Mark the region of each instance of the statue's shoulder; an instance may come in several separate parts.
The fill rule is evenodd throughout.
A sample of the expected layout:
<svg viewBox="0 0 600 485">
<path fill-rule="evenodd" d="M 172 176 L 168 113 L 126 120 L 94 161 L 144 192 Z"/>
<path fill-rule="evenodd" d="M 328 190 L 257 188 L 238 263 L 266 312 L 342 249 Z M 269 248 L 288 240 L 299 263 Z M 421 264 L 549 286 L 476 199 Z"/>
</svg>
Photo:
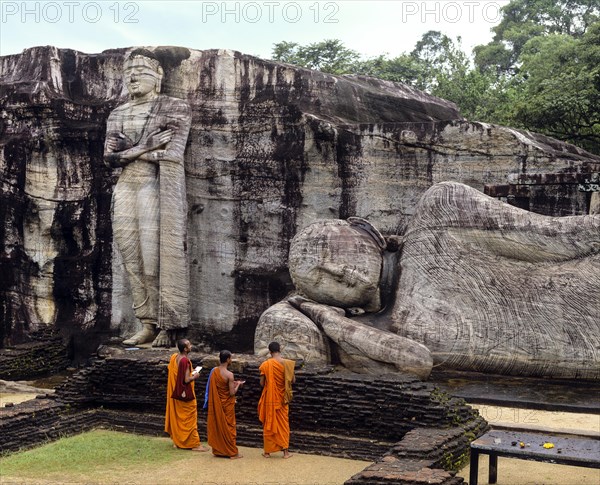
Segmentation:
<svg viewBox="0 0 600 485">
<path fill-rule="evenodd" d="M 129 99 L 125 99 L 122 103 L 118 104 L 114 109 L 115 110 L 122 110 L 130 106 L 131 102 Z"/>
<path fill-rule="evenodd" d="M 192 112 L 190 105 L 185 100 L 165 95 L 159 95 L 156 99 L 157 104 L 156 107 L 156 111 L 162 115 L 179 120 L 191 120 Z"/>
<path fill-rule="evenodd" d="M 170 106 L 176 107 L 189 108 L 189 104 L 186 100 L 179 98 L 161 94 L 156 97 L 157 101 L 163 104 L 166 104 Z"/>
<path fill-rule="evenodd" d="M 117 106 L 111 111 L 111 115 L 113 115 L 121 113 L 128 109 L 130 105 L 130 102 L 128 101 L 124 103 Z"/>
</svg>

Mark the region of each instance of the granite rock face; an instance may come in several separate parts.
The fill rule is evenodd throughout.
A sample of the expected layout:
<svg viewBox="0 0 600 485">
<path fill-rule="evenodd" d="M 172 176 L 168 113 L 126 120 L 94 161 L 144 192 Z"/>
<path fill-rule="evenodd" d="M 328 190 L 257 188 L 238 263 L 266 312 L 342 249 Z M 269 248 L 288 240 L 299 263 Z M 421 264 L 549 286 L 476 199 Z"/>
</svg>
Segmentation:
<svg viewBox="0 0 600 485">
<path fill-rule="evenodd" d="M 290 241 L 297 232 L 318 219 L 366 218 L 384 234 L 403 234 L 423 193 L 436 182 L 452 180 L 483 190 L 484 186 L 508 184 L 511 176 L 550 173 L 598 173 L 600 159 L 571 146 L 539 136 L 464 120 L 453 104 L 398 84 L 366 78 L 338 77 L 257 59 L 234 51 L 197 51 L 175 47 L 153 48 L 165 71 L 162 94 L 186 100 L 193 113 L 185 160 L 188 207 L 188 251 L 190 262 L 190 336 L 234 351 L 251 349 L 258 316 L 292 289 L 286 265 Z M 106 169 L 102 160 L 107 115 L 127 98 L 120 70 L 129 48 L 90 54 L 51 47 L 40 47 L 0 58 L 0 334 L 3 346 L 27 341 L 32 334 L 52 328 L 59 331 L 83 354 L 111 335 L 130 333 L 138 325 L 132 312 L 130 292 L 117 255 L 112 256 L 111 197 L 118 175 Z M 528 208 L 547 215 L 577 215 L 589 212 L 589 194 L 577 191 L 576 185 L 545 185 Z"/>
</svg>

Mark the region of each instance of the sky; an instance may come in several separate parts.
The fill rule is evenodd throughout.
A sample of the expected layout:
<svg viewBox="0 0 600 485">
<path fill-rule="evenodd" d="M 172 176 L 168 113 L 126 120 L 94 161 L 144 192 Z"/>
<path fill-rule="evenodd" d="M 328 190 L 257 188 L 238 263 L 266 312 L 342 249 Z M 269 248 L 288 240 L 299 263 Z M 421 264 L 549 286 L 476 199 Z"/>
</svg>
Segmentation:
<svg viewBox="0 0 600 485">
<path fill-rule="evenodd" d="M 91 53 L 99 53 L 106 49 L 137 46 L 179 46 L 202 50 L 216 48 L 231 49 L 263 58 L 270 58 L 274 44 L 283 41 L 294 42 L 303 45 L 329 39 L 340 39 L 346 47 L 358 52 L 364 59 L 382 54 L 394 57 L 411 50 L 424 33 L 430 30 L 438 30 L 453 38 L 461 36 L 463 49 L 469 53 L 473 46 L 489 42 L 493 35 L 490 29 L 500 22 L 500 8 L 510 0 L 304 0 L 210 1 L 188 0 L 120 1 L 112 0 L 18 1 L 0 0 L 0 55 L 16 54 L 29 47 L 48 45 Z"/>
</svg>

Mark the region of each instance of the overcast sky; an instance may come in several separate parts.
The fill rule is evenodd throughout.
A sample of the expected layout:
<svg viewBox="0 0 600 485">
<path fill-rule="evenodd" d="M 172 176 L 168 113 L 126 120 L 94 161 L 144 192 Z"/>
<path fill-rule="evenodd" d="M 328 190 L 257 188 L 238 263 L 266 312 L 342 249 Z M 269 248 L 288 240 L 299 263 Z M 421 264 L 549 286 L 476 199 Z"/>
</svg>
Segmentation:
<svg viewBox="0 0 600 485">
<path fill-rule="evenodd" d="M 284 40 L 305 44 L 328 39 L 340 39 L 345 46 L 359 52 L 364 58 L 386 53 L 392 57 L 411 50 L 416 42 L 427 30 L 438 30 L 452 37 L 461 36 L 464 50 L 469 51 L 475 45 L 489 42 L 492 37 L 490 29 L 500 21 L 500 8 L 510 0 L 397 0 L 379 1 L 357 0 L 307 0 L 291 1 L 281 0 L 249 1 L 169 1 L 165 0 L 147 1 L 14 1 L 0 0 L 0 55 L 19 53 L 25 48 L 42 45 L 50 45 L 93 53 L 116 47 L 172 45 L 198 49 L 227 48 L 264 58 L 270 57 L 273 44 Z"/>
</svg>

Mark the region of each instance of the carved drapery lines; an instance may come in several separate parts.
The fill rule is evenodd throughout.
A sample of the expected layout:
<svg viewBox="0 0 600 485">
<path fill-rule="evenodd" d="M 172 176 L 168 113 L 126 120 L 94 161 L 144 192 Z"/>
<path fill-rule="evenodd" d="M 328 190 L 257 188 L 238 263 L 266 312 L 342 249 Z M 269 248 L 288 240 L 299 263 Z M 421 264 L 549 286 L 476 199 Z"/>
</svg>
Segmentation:
<svg viewBox="0 0 600 485">
<path fill-rule="evenodd" d="M 127 272 L 132 293 L 134 314 L 142 324 L 142 329 L 123 343 L 127 345 L 137 345 L 152 341 L 153 346 L 171 346 L 180 330 L 187 328 L 189 321 L 189 271 L 187 259 L 187 206 L 185 186 L 184 153 L 191 123 L 191 110 L 185 101 L 160 94 L 163 71 L 159 61 L 153 53 L 143 49 L 136 49 L 128 56 L 124 64 L 124 80 L 130 95 L 130 101 L 116 108 L 108 117 L 105 147 L 105 160 L 112 165 L 123 167 L 113 194 L 113 233 Z"/>
</svg>

